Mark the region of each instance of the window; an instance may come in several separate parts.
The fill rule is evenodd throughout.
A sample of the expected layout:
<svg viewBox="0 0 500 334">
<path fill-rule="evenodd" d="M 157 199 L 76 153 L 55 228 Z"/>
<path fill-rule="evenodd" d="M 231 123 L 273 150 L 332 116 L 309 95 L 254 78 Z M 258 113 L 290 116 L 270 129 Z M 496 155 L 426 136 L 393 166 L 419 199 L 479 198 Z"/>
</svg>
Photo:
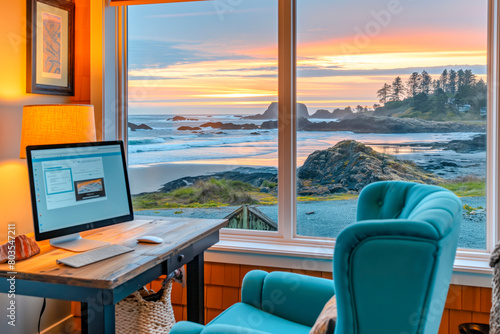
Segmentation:
<svg viewBox="0 0 500 334">
<path fill-rule="evenodd" d="M 367 184 L 378 180 L 401 179 L 440 185 L 455 192 L 465 205 L 459 244 L 461 248 L 486 249 L 486 152 L 487 68 L 487 2 L 455 1 L 440 0 L 436 2 L 422 1 L 415 2 L 383 1 L 355 1 L 340 3 L 323 0 L 314 1 L 298 0 L 298 84 L 297 185 L 297 234 L 305 236 L 336 237 L 343 228 L 355 220 L 357 194 Z"/>
<path fill-rule="evenodd" d="M 497 168 L 496 153 L 487 144 L 486 128 L 489 136 L 497 131 L 491 110 L 497 94 L 487 85 L 497 77 L 494 61 L 492 31 L 497 21 L 488 24 L 488 2 L 454 1 L 447 0 L 410 2 L 371 0 L 343 2 L 297 0 L 297 124 L 284 124 L 287 130 L 296 128 L 296 141 L 280 144 L 280 149 L 292 153 L 278 156 L 280 123 L 276 122 L 278 91 L 278 27 L 288 17 L 281 11 L 290 10 L 288 1 L 278 12 L 278 1 L 228 1 L 180 3 L 129 7 L 129 161 L 135 208 L 141 213 L 196 217 L 224 217 L 244 204 L 258 208 L 254 222 L 237 224 L 238 220 L 255 212 L 234 213 L 236 228 L 273 231 L 256 235 L 303 245 L 321 238 L 331 243 L 341 229 L 354 220 L 356 194 L 369 182 L 382 178 L 414 180 L 442 185 L 456 192 L 464 203 L 464 216 L 459 247 L 486 251 L 494 242 L 496 211 L 492 206 L 497 195 L 496 179 L 491 177 Z M 309 173 L 322 158 L 322 151 L 343 149 L 340 144 L 360 147 L 365 153 L 391 168 L 387 175 L 363 175 L 357 161 L 345 158 L 335 162 L 349 177 L 332 171 L 316 175 Z M 296 170 L 296 193 L 280 192 L 278 197 L 278 159 L 280 166 L 279 176 L 288 175 L 283 169 Z M 373 127 L 373 117 L 382 117 L 395 126 L 407 126 L 398 132 Z M 323 221 L 333 211 L 343 213 L 343 220 L 325 228 Z M 242 240 L 254 232 L 228 231 Z M 228 188 L 238 189 L 238 194 L 227 192 Z M 422 124 L 429 130 L 420 133 Z M 200 173 L 210 176 L 200 180 Z M 201 204 L 202 194 L 209 194 Z M 292 212 L 286 218 L 282 212 Z"/>
<path fill-rule="evenodd" d="M 129 12 L 129 133 L 128 149 L 134 208 L 137 214 L 189 217 L 230 217 L 230 227 L 235 228 L 277 231 L 277 128 L 269 124 L 277 121 L 277 1 L 240 1 L 236 6 L 220 6 L 215 2 L 192 2 L 130 7 Z"/>
</svg>

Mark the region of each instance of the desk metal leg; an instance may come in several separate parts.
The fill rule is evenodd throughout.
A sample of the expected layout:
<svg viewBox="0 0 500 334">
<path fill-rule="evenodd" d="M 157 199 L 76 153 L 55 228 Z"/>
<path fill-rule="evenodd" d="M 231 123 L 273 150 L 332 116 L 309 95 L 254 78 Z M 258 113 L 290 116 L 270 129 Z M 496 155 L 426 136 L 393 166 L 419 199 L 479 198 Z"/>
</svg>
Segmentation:
<svg viewBox="0 0 500 334">
<path fill-rule="evenodd" d="M 81 303 L 82 334 L 92 334 L 96 333 L 115 334 L 115 305 L 105 305 L 98 303 L 85 303 Z"/>
<path fill-rule="evenodd" d="M 203 252 L 198 255 L 191 261 L 187 264 L 187 319 L 190 321 L 204 324 L 204 261 Z"/>
</svg>

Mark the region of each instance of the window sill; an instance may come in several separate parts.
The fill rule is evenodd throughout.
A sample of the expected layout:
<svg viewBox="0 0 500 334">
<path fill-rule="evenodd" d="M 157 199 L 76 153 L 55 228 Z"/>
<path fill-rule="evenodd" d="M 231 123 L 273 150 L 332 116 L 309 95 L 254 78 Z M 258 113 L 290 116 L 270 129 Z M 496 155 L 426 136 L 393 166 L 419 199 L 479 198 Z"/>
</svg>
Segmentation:
<svg viewBox="0 0 500 334">
<path fill-rule="evenodd" d="M 332 272 L 333 241 L 318 243 L 313 245 L 307 241 L 288 243 L 276 238 L 265 238 L 239 237 L 222 235 L 220 242 L 210 248 L 205 254 L 205 261 L 209 262 L 228 263 L 253 266 Z M 491 287 L 491 280 L 492 270 L 489 266 L 489 255 L 484 252 L 464 251 L 459 249 L 455 261 L 451 284 L 484 287 Z"/>
</svg>

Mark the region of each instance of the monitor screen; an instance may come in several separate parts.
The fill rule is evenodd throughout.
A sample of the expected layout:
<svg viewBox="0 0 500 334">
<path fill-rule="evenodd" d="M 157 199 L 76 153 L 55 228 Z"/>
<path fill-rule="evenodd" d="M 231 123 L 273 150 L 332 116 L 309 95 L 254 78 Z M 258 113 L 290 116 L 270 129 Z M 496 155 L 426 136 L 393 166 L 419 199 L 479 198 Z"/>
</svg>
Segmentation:
<svg viewBox="0 0 500 334">
<path fill-rule="evenodd" d="M 36 240 L 43 240 L 67 235 L 122 222 L 133 220 L 133 215 L 123 143 L 119 141 L 32 146 L 27 146 L 27 153 L 34 222 L 35 236 Z"/>
</svg>

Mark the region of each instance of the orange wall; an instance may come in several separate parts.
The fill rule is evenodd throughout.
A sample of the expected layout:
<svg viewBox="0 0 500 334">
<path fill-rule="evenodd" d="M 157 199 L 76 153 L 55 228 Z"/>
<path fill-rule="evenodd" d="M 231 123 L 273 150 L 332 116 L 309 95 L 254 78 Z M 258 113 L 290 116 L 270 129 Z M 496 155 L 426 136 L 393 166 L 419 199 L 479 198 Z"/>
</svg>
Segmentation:
<svg viewBox="0 0 500 334">
<path fill-rule="evenodd" d="M 251 270 L 258 269 L 269 271 L 287 271 L 314 276 L 322 277 L 331 279 L 332 274 L 328 272 L 297 270 L 232 264 L 212 263 L 206 262 L 205 267 L 205 318 L 207 323 L 232 304 L 240 301 L 241 289 L 241 282 L 245 274 Z M 456 285 L 451 285 L 448 295 L 439 334 L 458 334 L 458 325 L 466 322 L 489 323 L 489 314 L 491 307 L 491 289 Z M 172 302 L 176 320 L 186 320 L 187 316 L 186 300 L 187 301 L 186 289 L 181 287 L 179 283 L 174 283 L 172 291 Z M 151 283 L 152 290 L 158 291 L 162 280 L 157 280 Z"/>
<path fill-rule="evenodd" d="M 26 93 L 26 28 L 27 24 L 26 1 L 0 1 L 0 214 L 0 245 L 7 237 L 7 223 L 16 223 L 16 234 L 26 234 L 32 232 L 33 228 L 26 161 L 19 158 L 23 105 L 33 104 L 90 103 L 90 85 L 89 80 L 85 81 L 85 76 L 90 77 L 90 70 L 85 69 L 90 67 L 90 33 L 90 20 L 88 0 L 76 0 L 76 60 L 75 68 L 76 80 L 75 87 L 76 93 L 74 98 L 66 97 Z M 16 296 L 17 314 L 23 315 L 23 319 L 31 319 L 27 321 L 18 321 L 16 327 L 8 328 L 2 327 L 2 334 L 17 333 L 36 333 L 37 322 L 31 320 L 38 319 L 42 299 L 32 297 Z M 42 319 L 41 328 L 44 329 L 70 314 L 69 302 L 56 300 L 48 300 L 46 310 Z M 0 305 L 6 305 L 7 300 L 5 294 L 0 294 Z M 5 310 L 0 310 L 0 318 L 5 319 L 6 315 Z"/>
</svg>

